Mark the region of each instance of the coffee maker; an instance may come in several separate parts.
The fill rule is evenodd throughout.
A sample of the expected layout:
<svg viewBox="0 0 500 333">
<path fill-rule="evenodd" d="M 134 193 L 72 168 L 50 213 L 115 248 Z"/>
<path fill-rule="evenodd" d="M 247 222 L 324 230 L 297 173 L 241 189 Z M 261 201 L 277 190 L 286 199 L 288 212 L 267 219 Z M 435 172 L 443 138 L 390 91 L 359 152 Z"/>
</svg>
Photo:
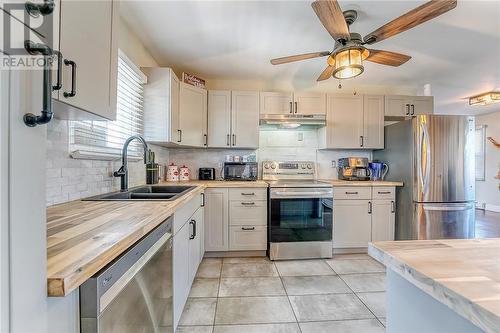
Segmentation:
<svg viewBox="0 0 500 333">
<path fill-rule="evenodd" d="M 338 178 L 342 180 L 359 181 L 366 181 L 370 180 L 370 172 L 368 166 L 368 158 L 352 157 L 346 158 L 340 158 L 338 161 Z"/>
</svg>

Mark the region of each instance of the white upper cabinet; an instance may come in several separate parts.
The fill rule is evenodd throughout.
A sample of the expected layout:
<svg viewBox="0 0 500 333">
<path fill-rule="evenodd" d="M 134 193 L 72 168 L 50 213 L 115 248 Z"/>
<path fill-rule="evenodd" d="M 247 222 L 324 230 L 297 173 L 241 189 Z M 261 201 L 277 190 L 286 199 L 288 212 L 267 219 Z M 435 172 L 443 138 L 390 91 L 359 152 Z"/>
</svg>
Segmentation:
<svg viewBox="0 0 500 333">
<path fill-rule="evenodd" d="M 217 148 L 225 148 L 229 147 L 238 148 L 258 148 L 259 144 L 259 93 L 252 91 L 209 91 L 208 102 L 208 147 Z"/>
<path fill-rule="evenodd" d="M 393 117 L 410 116 L 417 115 L 434 114 L 434 100 L 433 96 L 416 96 L 394 95 L 385 96 L 385 103 L 386 105 L 385 116 Z"/>
<path fill-rule="evenodd" d="M 259 148 L 259 93 L 252 91 L 232 91 L 231 116 L 231 124 L 232 134 L 231 143 L 233 147 L 240 148 Z"/>
<path fill-rule="evenodd" d="M 118 22 L 119 18 L 118 1 L 79 1 L 61 0 L 60 5 L 60 16 L 59 49 L 65 61 L 62 66 L 62 88 L 55 98 L 77 110 L 83 110 L 114 121 L 116 117 L 116 109 L 118 46 Z"/>
<path fill-rule="evenodd" d="M 144 88 L 144 136 L 147 141 L 160 145 L 179 144 L 180 142 L 179 119 L 179 80 L 171 68 L 142 68 L 141 70 L 147 75 L 148 81 Z"/>
<path fill-rule="evenodd" d="M 316 93 L 296 92 L 293 94 L 294 100 L 294 110 L 295 114 L 311 115 L 312 114 L 326 114 L 326 94 Z"/>
<path fill-rule="evenodd" d="M 332 94 L 327 96 L 327 126 L 323 128 L 319 131 L 321 148 L 340 149 L 371 149 L 384 148 L 384 96 L 360 95 L 346 95 Z"/>
<path fill-rule="evenodd" d="M 231 91 L 212 90 L 208 92 L 208 147 L 222 148 L 231 146 Z"/>
<path fill-rule="evenodd" d="M 288 114 L 286 115 L 297 114 L 307 115 L 314 114 L 326 114 L 326 95 L 319 93 L 299 92 L 291 93 L 269 92 L 260 92 L 260 113 L 263 114 Z"/>
<path fill-rule="evenodd" d="M 293 93 L 268 92 L 260 92 L 260 114 L 294 114 Z"/>
<path fill-rule="evenodd" d="M 384 96 L 380 95 L 364 95 L 363 106 L 364 119 L 363 123 L 363 148 L 372 149 L 384 149 Z"/>
<path fill-rule="evenodd" d="M 207 133 L 207 90 L 181 82 L 180 83 L 180 123 L 179 127 L 180 141 L 181 145 L 192 147 L 206 147 L 208 138 Z"/>
</svg>

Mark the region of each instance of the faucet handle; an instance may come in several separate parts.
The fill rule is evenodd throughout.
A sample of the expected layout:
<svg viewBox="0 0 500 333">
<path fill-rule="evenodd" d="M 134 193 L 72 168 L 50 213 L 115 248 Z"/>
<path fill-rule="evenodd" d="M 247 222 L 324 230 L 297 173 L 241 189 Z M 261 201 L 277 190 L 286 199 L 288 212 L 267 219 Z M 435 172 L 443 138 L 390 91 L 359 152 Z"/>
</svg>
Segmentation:
<svg viewBox="0 0 500 333">
<path fill-rule="evenodd" d="M 114 177 L 121 177 L 125 175 L 126 175 L 126 171 L 127 171 L 125 166 L 122 165 L 119 169 L 120 170 L 115 171 L 113 174 Z"/>
</svg>

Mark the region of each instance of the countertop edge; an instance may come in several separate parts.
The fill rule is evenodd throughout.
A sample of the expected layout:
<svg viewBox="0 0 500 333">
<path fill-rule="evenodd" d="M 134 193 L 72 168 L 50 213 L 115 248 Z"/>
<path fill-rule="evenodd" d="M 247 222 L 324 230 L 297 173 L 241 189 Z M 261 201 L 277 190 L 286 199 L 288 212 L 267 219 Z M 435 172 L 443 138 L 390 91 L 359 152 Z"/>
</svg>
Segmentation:
<svg viewBox="0 0 500 333">
<path fill-rule="evenodd" d="M 475 303 L 445 286 L 434 279 L 429 277 L 393 256 L 377 246 L 376 244 L 370 242 L 368 248 L 368 254 L 386 266 L 386 268 L 391 269 L 419 289 L 446 306 L 481 329 L 493 333 L 499 326 L 500 318 L 495 314 Z"/>
<path fill-rule="evenodd" d="M 199 184 L 195 188 L 184 196 L 178 199 L 181 201 L 177 203 L 173 202 L 174 207 L 166 210 L 152 222 L 132 232 L 113 244 L 112 246 L 106 249 L 90 260 L 85 265 L 87 273 L 74 276 L 78 273 L 64 276 L 60 276 L 56 273 L 47 276 L 47 297 L 65 297 L 75 290 L 91 277 L 123 253 L 127 249 L 164 221 L 166 219 L 174 214 L 176 210 L 180 208 L 195 196 L 204 190 L 206 186 Z"/>
</svg>

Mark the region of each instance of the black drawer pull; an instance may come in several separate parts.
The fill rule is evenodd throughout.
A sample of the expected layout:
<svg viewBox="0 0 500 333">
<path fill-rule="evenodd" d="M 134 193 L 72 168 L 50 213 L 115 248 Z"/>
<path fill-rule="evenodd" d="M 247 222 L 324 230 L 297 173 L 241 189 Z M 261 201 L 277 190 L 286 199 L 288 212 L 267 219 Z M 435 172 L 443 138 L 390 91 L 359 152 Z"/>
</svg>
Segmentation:
<svg viewBox="0 0 500 333">
<path fill-rule="evenodd" d="M 255 202 L 241 202 L 242 205 L 247 206 L 251 206 L 255 205 Z"/>
<path fill-rule="evenodd" d="M 391 194 L 391 191 L 378 191 L 378 194 Z"/>
<path fill-rule="evenodd" d="M 246 193 L 242 192 L 241 195 L 246 196 L 253 196 L 256 194 L 254 192 L 248 193 Z"/>
<path fill-rule="evenodd" d="M 241 229 L 245 231 L 251 231 L 255 230 L 255 227 L 242 227 Z"/>
<path fill-rule="evenodd" d="M 347 192 L 346 190 L 345 194 L 350 195 L 355 195 L 360 194 L 356 191 L 357 192 Z"/>
</svg>

